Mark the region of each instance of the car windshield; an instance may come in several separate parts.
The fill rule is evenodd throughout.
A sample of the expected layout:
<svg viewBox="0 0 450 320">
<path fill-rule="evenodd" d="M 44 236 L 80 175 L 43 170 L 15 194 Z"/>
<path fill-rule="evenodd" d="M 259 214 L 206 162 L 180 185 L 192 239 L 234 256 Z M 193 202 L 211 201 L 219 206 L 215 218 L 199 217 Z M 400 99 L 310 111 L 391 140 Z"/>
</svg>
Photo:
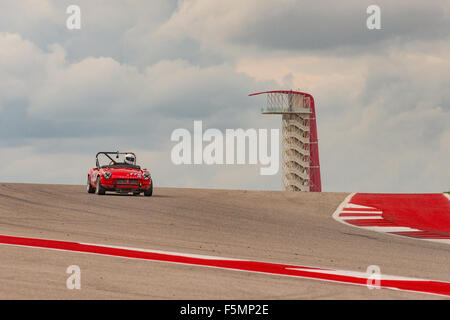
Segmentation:
<svg viewBox="0 0 450 320">
<path fill-rule="evenodd" d="M 98 156 L 98 166 L 101 168 L 127 168 L 140 169 L 140 166 L 133 164 L 129 164 L 125 162 L 125 154 L 108 154 L 108 156 L 101 152 Z"/>
</svg>

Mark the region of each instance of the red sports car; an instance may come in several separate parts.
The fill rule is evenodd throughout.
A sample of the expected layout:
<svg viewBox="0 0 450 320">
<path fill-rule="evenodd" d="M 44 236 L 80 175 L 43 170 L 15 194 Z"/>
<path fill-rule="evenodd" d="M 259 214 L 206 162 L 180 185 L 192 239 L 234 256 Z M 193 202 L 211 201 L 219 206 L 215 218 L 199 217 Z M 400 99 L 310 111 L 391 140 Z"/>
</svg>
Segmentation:
<svg viewBox="0 0 450 320">
<path fill-rule="evenodd" d="M 91 169 L 88 174 L 87 181 L 87 192 L 99 195 L 104 195 L 108 191 L 112 191 L 120 193 L 132 193 L 136 196 L 143 192 L 145 196 L 152 196 L 153 190 L 153 181 L 148 169 L 141 169 L 136 163 L 136 155 L 131 152 L 99 152 L 96 156 L 96 167 Z M 106 160 L 108 164 L 100 165 L 99 155 L 102 161 Z"/>
</svg>

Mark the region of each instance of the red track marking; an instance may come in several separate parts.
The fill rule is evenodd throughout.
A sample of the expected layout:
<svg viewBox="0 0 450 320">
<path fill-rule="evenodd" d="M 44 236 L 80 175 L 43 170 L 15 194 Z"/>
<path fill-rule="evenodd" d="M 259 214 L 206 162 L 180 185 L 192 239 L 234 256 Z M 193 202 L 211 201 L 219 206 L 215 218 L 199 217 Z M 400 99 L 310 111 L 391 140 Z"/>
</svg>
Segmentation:
<svg viewBox="0 0 450 320">
<path fill-rule="evenodd" d="M 351 195 L 341 204 L 333 215 L 337 221 L 354 226 L 411 238 L 450 243 L 450 199 L 442 194 L 376 194 L 359 193 Z"/>
<path fill-rule="evenodd" d="M 357 193 L 352 198 L 350 203 L 362 205 L 376 208 L 382 211 L 384 218 L 401 226 L 406 226 L 422 230 L 431 231 L 450 234 L 450 201 L 442 194 L 371 194 Z"/>
<path fill-rule="evenodd" d="M 69 251 L 73 252 L 86 253 L 119 257 L 149 260 L 154 261 L 174 263 L 243 271 L 321 280 L 357 285 L 366 285 L 373 282 L 369 274 L 364 274 L 357 272 L 327 269 L 281 264 L 234 259 L 174 253 L 164 253 L 148 250 L 129 248 L 105 246 L 72 242 L 30 238 L 18 237 L 4 235 L 0 235 L 0 244 Z M 446 282 L 381 275 L 378 285 L 382 288 L 450 296 L 450 283 Z"/>
<path fill-rule="evenodd" d="M 397 226 L 397 225 L 383 219 L 376 220 L 374 219 L 360 219 L 356 220 L 352 219 L 347 219 L 346 222 L 357 226 L 376 226 L 393 227 Z"/>
</svg>

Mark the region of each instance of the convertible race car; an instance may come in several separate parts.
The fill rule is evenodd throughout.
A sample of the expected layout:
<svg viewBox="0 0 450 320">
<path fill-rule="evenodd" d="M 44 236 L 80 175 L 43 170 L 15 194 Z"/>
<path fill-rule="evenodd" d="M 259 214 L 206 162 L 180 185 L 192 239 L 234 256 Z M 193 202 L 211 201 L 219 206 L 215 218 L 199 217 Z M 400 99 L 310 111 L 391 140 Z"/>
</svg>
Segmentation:
<svg viewBox="0 0 450 320">
<path fill-rule="evenodd" d="M 99 152 L 96 156 L 96 167 L 91 169 L 88 174 L 87 181 L 87 192 L 99 195 L 104 195 L 108 191 L 113 191 L 119 193 L 132 193 L 136 196 L 143 192 L 145 196 L 152 196 L 153 190 L 153 181 L 149 172 L 147 169 L 141 169 L 136 163 L 136 155 L 131 152 Z M 100 161 L 104 162 L 106 160 L 107 164 L 100 164 Z"/>
</svg>

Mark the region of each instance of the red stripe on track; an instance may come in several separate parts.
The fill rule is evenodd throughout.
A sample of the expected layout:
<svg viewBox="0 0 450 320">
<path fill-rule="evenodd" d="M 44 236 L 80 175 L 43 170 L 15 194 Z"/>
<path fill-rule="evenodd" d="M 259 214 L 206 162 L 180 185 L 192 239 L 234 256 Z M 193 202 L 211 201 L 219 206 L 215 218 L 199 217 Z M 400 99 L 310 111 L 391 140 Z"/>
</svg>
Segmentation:
<svg viewBox="0 0 450 320">
<path fill-rule="evenodd" d="M 346 219 L 345 222 L 352 224 L 356 226 L 363 226 L 367 227 L 372 226 L 394 227 L 398 227 L 398 225 L 386 220 L 382 219 Z"/>
<path fill-rule="evenodd" d="M 97 245 L 63 241 L 29 238 L 0 235 L 0 243 L 4 244 L 49 249 L 54 249 L 74 252 L 87 253 L 119 257 L 141 259 L 155 261 L 185 264 L 208 267 L 212 267 L 242 271 L 264 273 L 321 280 L 358 285 L 367 285 L 368 278 L 366 277 L 327 273 L 327 271 L 336 272 L 336 270 L 281 264 L 263 262 L 240 260 L 226 260 L 218 258 L 204 258 L 192 257 L 174 254 L 169 254 L 141 251 L 137 249 L 132 249 L 108 247 Z M 443 295 L 450 296 L 450 283 L 437 281 L 419 280 L 386 280 L 380 279 L 380 287 L 410 291 Z M 300 268 L 305 270 L 292 270 Z"/>
</svg>

